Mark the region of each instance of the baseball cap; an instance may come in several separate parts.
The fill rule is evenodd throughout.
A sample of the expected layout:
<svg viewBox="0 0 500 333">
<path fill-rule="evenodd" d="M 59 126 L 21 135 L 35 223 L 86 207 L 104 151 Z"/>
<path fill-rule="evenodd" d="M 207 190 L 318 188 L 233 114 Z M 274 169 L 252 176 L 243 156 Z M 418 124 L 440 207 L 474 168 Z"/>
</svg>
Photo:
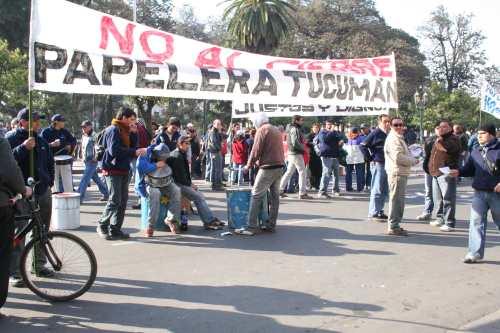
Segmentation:
<svg viewBox="0 0 500 333">
<path fill-rule="evenodd" d="M 361 129 L 368 128 L 369 128 L 369 126 L 365 124 L 361 124 L 360 127 Z"/>
<path fill-rule="evenodd" d="M 18 112 L 17 117 L 18 120 L 24 120 L 28 121 L 29 119 L 29 111 L 27 108 L 23 108 Z M 37 112 L 32 112 L 31 116 L 33 121 L 36 121 L 41 119 L 45 119 L 45 116 L 40 114 Z"/>
<path fill-rule="evenodd" d="M 52 122 L 59 121 L 64 122 L 65 120 L 65 118 L 60 114 L 54 114 L 56 115 L 52 116 L 51 120 Z"/>
</svg>

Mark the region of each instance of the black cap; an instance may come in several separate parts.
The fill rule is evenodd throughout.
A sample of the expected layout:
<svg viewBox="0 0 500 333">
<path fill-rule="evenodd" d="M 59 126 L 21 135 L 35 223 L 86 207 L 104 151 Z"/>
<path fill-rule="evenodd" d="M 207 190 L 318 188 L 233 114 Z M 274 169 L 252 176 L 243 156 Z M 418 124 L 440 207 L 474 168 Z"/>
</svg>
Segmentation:
<svg viewBox="0 0 500 333">
<path fill-rule="evenodd" d="M 18 120 L 24 120 L 28 121 L 29 119 L 29 111 L 27 108 L 23 108 L 18 112 L 17 117 Z M 31 117 L 33 121 L 36 121 L 40 119 L 44 119 L 45 117 L 37 112 L 32 112 Z"/>
<path fill-rule="evenodd" d="M 496 129 L 494 125 L 492 124 L 484 124 L 478 128 L 478 131 L 483 131 L 488 133 L 492 135 L 492 136 L 496 136 Z"/>
<path fill-rule="evenodd" d="M 56 115 L 52 116 L 51 121 L 53 122 L 57 121 L 64 122 L 65 120 L 65 118 L 60 114 L 54 114 Z"/>
<path fill-rule="evenodd" d="M 368 128 L 369 128 L 369 126 L 365 124 L 361 124 L 360 127 L 361 129 Z"/>
<path fill-rule="evenodd" d="M 83 127 L 92 126 L 92 122 L 88 120 L 83 121 L 81 124 L 82 129 Z"/>
</svg>

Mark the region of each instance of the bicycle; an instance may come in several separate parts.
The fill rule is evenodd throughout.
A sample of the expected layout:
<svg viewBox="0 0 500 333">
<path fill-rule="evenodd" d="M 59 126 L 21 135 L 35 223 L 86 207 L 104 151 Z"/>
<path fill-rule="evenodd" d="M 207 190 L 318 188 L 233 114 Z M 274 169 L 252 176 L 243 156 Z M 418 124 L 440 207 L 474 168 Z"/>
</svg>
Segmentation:
<svg viewBox="0 0 500 333">
<path fill-rule="evenodd" d="M 14 247 L 22 244 L 28 233 L 32 232 L 31 239 L 22 250 L 20 258 L 20 270 L 21 276 L 26 285 L 33 293 L 46 300 L 54 302 L 68 301 L 83 295 L 94 283 L 97 273 L 97 262 L 91 247 L 80 238 L 70 233 L 55 231 L 49 231 L 47 227 L 42 221 L 40 213 L 40 207 L 34 195 L 37 183 L 30 177 L 27 182 L 34 192 L 30 198 L 24 199 L 27 203 L 28 214 L 14 216 L 16 221 L 29 221 L 14 237 Z M 41 268 L 48 268 L 54 270 L 51 276 L 38 274 Z"/>
</svg>

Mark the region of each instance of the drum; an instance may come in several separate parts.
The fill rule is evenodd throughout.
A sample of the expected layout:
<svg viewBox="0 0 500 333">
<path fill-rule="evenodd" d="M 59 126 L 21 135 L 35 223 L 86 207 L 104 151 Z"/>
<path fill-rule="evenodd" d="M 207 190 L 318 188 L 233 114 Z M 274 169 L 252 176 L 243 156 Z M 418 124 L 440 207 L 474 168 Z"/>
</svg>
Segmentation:
<svg viewBox="0 0 500 333">
<path fill-rule="evenodd" d="M 70 155 L 57 155 L 59 156 L 54 156 L 55 164 L 58 165 L 67 165 L 72 163 L 73 161 L 73 157 Z"/>
<path fill-rule="evenodd" d="M 57 230 L 78 229 L 80 226 L 80 197 L 79 193 L 61 193 L 57 194 L 52 194 L 52 213 L 51 230 Z"/>
<path fill-rule="evenodd" d="M 248 216 L 250 207 L 251 193 L 251 188 L 238 188 L 236 189 L 226 189 L 227 203 L 228 224 L 230 228 L 237 229 L 241 228 L 248 223 Z M 267 195 L 264 198 L 263 202 L 259 216 L 259 223 L 262 224 L 269 219 Z"/>
</svg>

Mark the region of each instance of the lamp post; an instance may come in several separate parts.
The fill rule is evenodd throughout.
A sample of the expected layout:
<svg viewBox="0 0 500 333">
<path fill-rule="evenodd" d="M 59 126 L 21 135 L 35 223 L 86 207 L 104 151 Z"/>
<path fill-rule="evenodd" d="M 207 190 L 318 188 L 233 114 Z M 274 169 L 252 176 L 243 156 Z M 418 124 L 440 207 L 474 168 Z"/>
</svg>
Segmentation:
<svg viewBox="0 0 500 333">
<path fill-rule="evenodd" d="M 421 85 L 416 91 L 414 95 L 415 106 L 419 111 L 420 125 L 420 129 L 419 134 L 420 140 L 419 140 L 422 145 L 423 141 L 423 115 L 424 109 L 427 104 L 428 100 L 428 95 L 427 93 Z"/>
</svg>

